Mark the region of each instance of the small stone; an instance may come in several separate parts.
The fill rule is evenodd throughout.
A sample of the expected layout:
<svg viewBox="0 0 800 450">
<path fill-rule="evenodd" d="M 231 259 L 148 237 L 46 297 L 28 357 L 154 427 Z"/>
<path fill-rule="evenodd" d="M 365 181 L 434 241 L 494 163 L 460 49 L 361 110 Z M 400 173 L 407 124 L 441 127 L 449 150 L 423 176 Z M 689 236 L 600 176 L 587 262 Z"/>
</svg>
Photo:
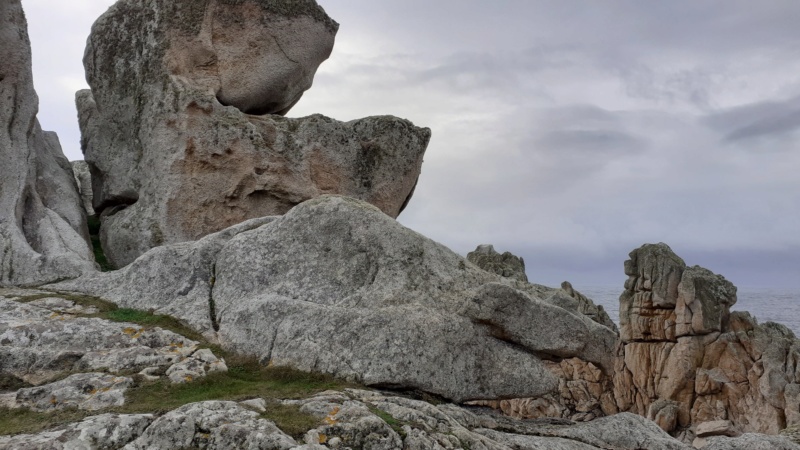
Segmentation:
<svg viewBox="0 0 800 450">
<path fill-rule="evenodd" d="M 242 405 L 253 409 L 260 412 L 266 412 L 267 408 L 267 404 L 265 400 L 261 398 L 256 398 L 254 399 L 246 400 L 239 402 Z"/>
<path fill-rule="evenodd" d="M 704 422 L 696 425 L 695 434 L 699 437 L 722 436 L 734 437 L 740 435 L 730 421 L 726 420 L 719 420 L 717 421 Z"/>
</svg>

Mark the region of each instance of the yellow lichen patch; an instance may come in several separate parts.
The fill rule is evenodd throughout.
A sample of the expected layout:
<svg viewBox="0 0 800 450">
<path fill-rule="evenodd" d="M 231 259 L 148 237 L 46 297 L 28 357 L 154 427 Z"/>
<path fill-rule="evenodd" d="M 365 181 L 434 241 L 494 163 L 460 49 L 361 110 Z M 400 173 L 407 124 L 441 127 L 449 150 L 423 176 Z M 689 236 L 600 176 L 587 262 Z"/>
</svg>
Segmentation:
<svg viewBox="0 0 800 450">
<path fill-rule="evenodd" d="M 89 393 L 89 395 L 94 395 L 99 391 L 96 389 L 92 389 Z"/>
<path fill-rule="evenodd" d="M 329 425 L 334 425 L 338 422 L 337 421 L 334 416 L 340 411 L 340 407 L 334 407 L 328 415 L 324 420 L 325 423 Z"/>
<path fill-rule="evenodd" d="M 190 375 L 186 375 L 184 378 L 185 381 L 187 382 L 191 382 L 193 379 L 194 378 Z"/>
<path fill-rule="evenodd" d="M 319 434 L 319 444 L 323 444 L 327 443 L 328 438 L 327 437 L 325 434 Z"/>
<path fill-rule="evenodd" d="M 138 331 L 134 328 L 130 327 L 126 327 L 122 332 L 127 335 L 132 336 L 136 334 L 137 332 Z"/>
<path fill-rule="evenodd" d="M 54 405 L 57 403 L 57 400 L 55 396 L 51 396 L 50 402 L 53 406 Z"/>
</svg>

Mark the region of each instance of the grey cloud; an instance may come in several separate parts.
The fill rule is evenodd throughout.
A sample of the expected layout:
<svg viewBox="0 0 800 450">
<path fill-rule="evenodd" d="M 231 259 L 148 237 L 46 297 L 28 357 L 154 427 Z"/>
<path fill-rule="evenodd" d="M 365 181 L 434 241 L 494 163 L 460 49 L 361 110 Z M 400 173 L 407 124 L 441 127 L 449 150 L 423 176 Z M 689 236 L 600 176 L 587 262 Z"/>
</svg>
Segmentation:
<svg viewBox="0 0 800 450">
<path fill-rule="evenodd" d="M 723 140 L 730 142 L 761 138 L 779 138 L 787 134 L 800 130 L 800 96 L 780 102 L 770 101 L 751 104 L 718 112 L 707 117 L 704 121 L 712 128 L 724 134 Z"/>
<path fill-rule="evenodd" d="M 400 2 L 365 0 L 318 0 L 341 25 L 337 47 L 292 115 L 320 113 L 344 120 L 376 114 L 392 113 L 433 129 L 433 137 L 414 199 L 399 220 L 408 226 L 463 253 L 484 242 L 524 255 L 532 280 L 553 284 L 568 279 L 580 287 L 581 282 L 622 285 L 621 265 L 630 250 L 646 242 L 665 241 L 688 259 L 747 285 L 759 280 L 790 285 L 790 275 L 800 273 L 800 238 L 797 232 L 800 153 L 752 151 L 766 148 L 797 149 L 800 84 L 794 75 L 800 68 L 800 4 L 793 0 L 773 0 L 755 5 L 749 0 L 646 2 L 635 0 L 593 2 L 534 0 L 411 0 Z M 81 47 L 70 50 L 70 67 L 59 57 L 61 37 L 55 32 L 33 36 L 44 126 L 56 129 L 68 146 L 77 145 L 77 127 L 71 93 L 60 87 L 58 77 L 80 78 Z M 89 20 L 73 31 L 73 21 L 45 19 L 41 7 L 29 10 L 29 20 L 40 27 L 84 38 Z M 111 0 L 83 0 L 106 4 Z"/>
<path fill-rule="evenodd" d="M 560 130 L 548 132 L 536 140 L 536 146 L 556 151 L 571 151 L 580 152 L 581 157 L 587 157 L 591 154 L 600 154 L 605 158 L 610 157 L 609 153 L 623 154 L 640 150 L 646 145 L 643 140 L 623 132 L 612 130 L 581 130 Z"/>
</svg>

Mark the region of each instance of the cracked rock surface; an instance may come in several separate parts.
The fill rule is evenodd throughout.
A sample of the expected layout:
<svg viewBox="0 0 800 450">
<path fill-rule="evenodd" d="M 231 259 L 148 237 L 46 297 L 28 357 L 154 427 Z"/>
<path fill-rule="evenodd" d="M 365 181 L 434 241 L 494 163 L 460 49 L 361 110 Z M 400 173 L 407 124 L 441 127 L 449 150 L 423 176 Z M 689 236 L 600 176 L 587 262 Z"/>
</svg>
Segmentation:
<svg viewBox="0 0 800 450">
<path fill-rule="evenodd" d="M 113 322 L 97 317 L 84 317 L 97 313 L 97 308 L 82 306 L 57 294 L 17 289 L 0 289 L 0 393 L 0 403 L 5 407 L 45 410 L 71 408 L 98 410 L 124 404 L 124 392 L 132 383 L 131 377 L 118 375 L 143 372 L 152 377 L 164 374 L 174 383 L 186 382 L 203 377 L 212 372 L 227 370 L 224 360 L 218 359 L 209 349 L 198 349 L 198 343 L 173 332 L 158 328 L 148 329 L 133 323 Z"/>
</svg>

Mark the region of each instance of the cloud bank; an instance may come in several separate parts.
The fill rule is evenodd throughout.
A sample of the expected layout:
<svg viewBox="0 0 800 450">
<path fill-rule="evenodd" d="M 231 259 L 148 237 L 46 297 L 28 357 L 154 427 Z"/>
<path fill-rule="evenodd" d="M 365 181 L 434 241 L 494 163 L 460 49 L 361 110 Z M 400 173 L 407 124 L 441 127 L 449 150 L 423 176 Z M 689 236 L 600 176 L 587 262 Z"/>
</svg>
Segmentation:
<svg viewBox="0 0 800 450">
<path fill-rule="evenodd" d="M 490 2 L 474 0 L 405 1 L 319 0 L 331 16 L 342 24 L 333 56 L 321 67 L 314 86 L 289 115 L 300 116 L 318 112 L 343 120 L 378 114 L 394 114 L 432 128 L 434 134 L 414 199 L 399 221 L 463 254 L 484 242 L 524 256 L 531 280 L 552 285 L 569 278 L 578 289 L 583 284 L 623 284 L 622 263 L 630 250 L 646 242 L 667 242 L 691 264 L 702 264 L 741 285 L 800 286 L 800 33 L 800 4 L 792 0 L 761 2 L 756 9 L 750 1 L 604 2 L 505 0 Z M 111 4 L 110 0 L 53 1 L 25 0 L 34 50 L 34 71 L 43 125 L 58 132 L 69 159 L 81 159 L 73 95 L 83 85 L 82 54 L 91 23 Z"/>
</svg>

